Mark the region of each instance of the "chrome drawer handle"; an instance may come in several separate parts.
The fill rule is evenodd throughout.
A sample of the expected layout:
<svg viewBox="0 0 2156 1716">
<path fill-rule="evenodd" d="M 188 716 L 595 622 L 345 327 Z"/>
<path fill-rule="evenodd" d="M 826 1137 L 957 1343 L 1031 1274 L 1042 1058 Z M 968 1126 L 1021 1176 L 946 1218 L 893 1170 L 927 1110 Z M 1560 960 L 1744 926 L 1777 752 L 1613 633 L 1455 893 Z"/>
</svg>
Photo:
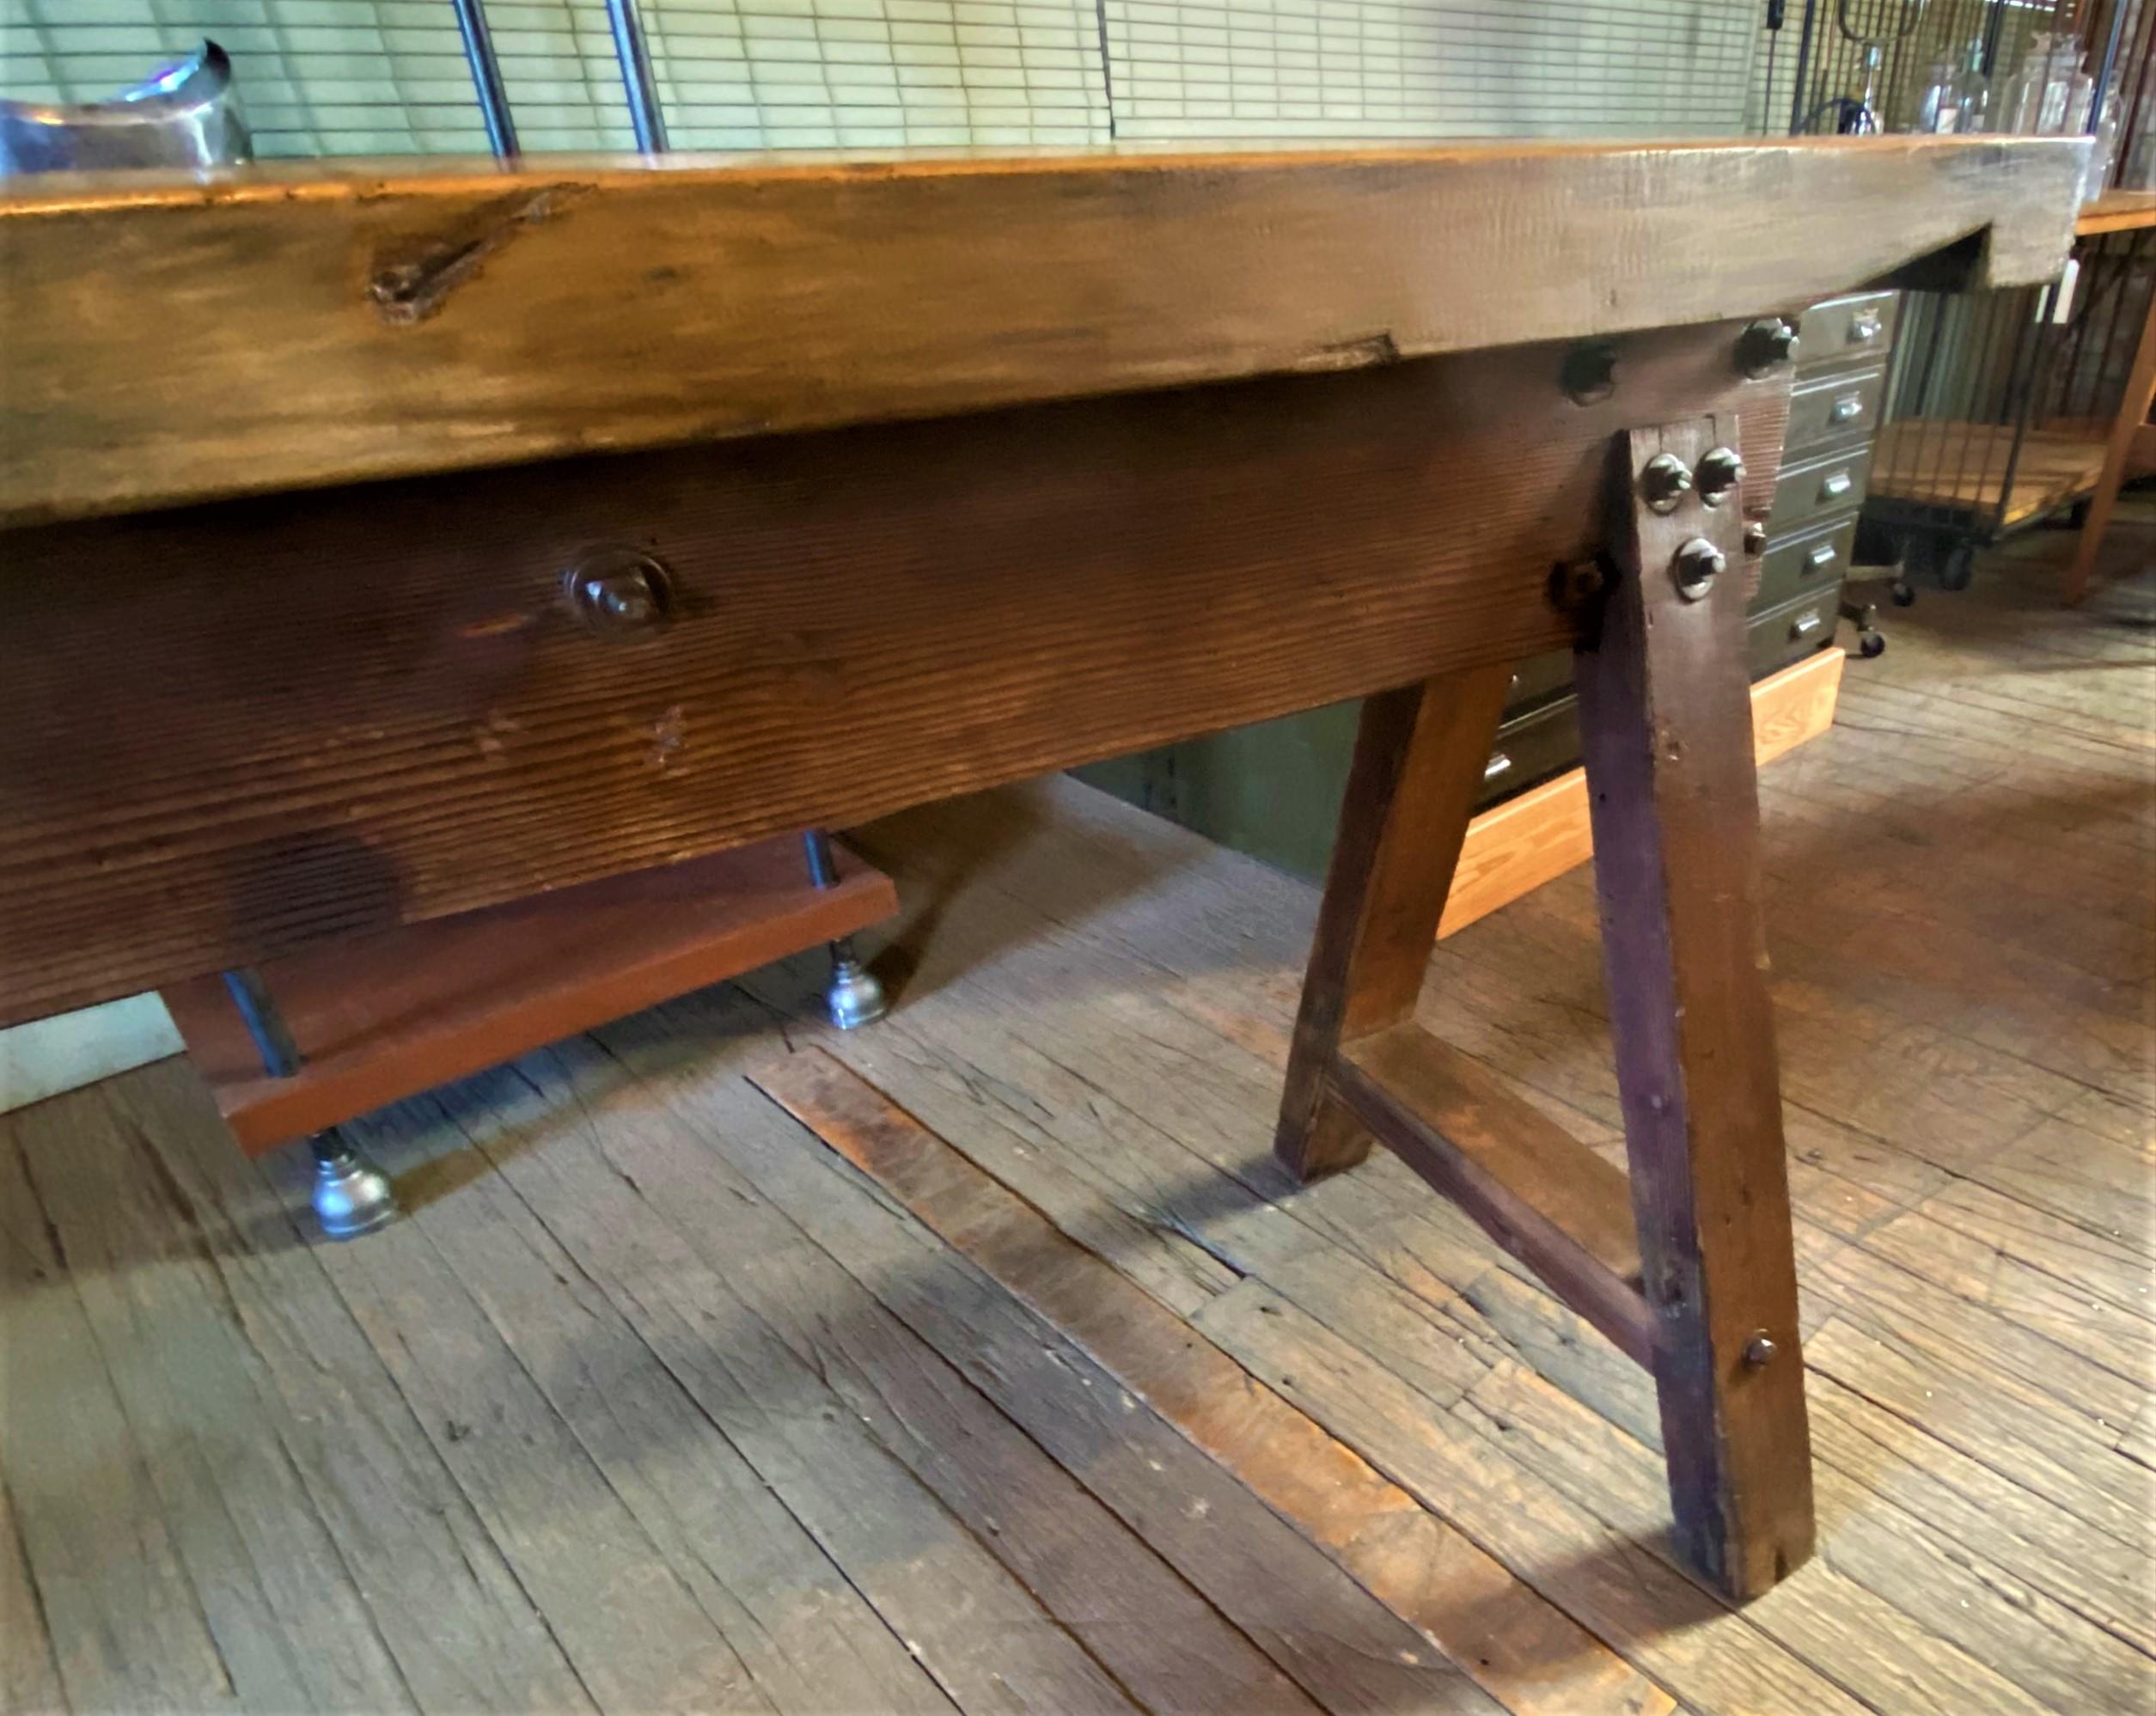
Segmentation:
<svg viewBox="0 0 2156 1716">
<path fill-rule="evenodd" d="M 1823 480 L 1820 487 L 1820 498 L 1829 500 L 1839 498 L 1850 492 L 1854 485 L 1852 478 L 1847 470 L 1835 473 Z"/>
<path fill-rule="evenodd" d="M 1835 400 L 1829 410 L 1829 421 L 1836 424 L 1846 424 L 1861 416 L 1864 407 L 1863 400 L 1860 395 L 1853 394 Z"/>
<path fill-rule="evenodd" d="M 1832 565 L 1838 557 L 1837 552 L 1832 546 L 1823 544 L 1815 547 L 1806 556 L 1807 567 L 1812 571 L 1818 571 Z"/>
<path fill-rule="evenodd" d="M 1800 640 L 1821 628 L 1823 622 L 1820 614 L 1815 610 L 1800 616 L 1791 624 L 1790 634 L 1793 640 Z"/>
<path fill-rule="evenodd" d="M 1501 751 L 1492 754 L 1485 767 L 1482 777 L 1485 782 L 1496 779 L 1512 767 L 1512 760 Z"/>
<path fill-rule="evenodd" d="M 1860 313 L 1852 319 L 1848 331 L 1849 344 L 1866 344 L 1878 336 L 1883 328 L 1883 321 L 1878 311 L 1868 310 Z"/>
</svg>

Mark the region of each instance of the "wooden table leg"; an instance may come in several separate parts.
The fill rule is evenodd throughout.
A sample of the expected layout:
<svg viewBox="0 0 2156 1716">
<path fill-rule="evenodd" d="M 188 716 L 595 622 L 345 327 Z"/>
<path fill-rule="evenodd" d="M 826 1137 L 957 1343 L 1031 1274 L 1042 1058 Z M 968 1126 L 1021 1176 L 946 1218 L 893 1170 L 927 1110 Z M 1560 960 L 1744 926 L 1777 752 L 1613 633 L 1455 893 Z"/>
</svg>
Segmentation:
<svg viewBox="0 0 2156 1716">
<path fill-rule="evenodd" d="M 1356 1164 L 1366 1156 L 1371 1139 L 1328 1096 L 1328 1075 L 1341 1046 L 1411 1018 L 1512 677 L 1509 667 L 1483 668 L 1371 696 L 1365 704 L 1293 1038 L 1274 1150 L 1280 1161 L 1302 1180 Z"/>
<path fill-rule="evenodd" d="M 1812 1545 L 1811 1490 L 1791 1222 L 1760 897 L 1757 805 L 1744 650 L 1746 580 L 1739 574 L 1741 520 L 1692 496 L 1666 516 L 1634 501 L 1617 522 L 1614 577 L 1597 649 L 1581 653 L 1577 674 L 1616 1062 L 1646 1300 L 1654 1316 L 1653 1359 L 1678 1536 L 1694 1565 L 1739 1598 L 1762 1591 L 1806 1557 Z M 1665 451 L 1691 467 L 1714 442 L 1710 419 L 1629 436 L 1628 477 Z M 1701 539 L 1725 555 L 1728 567 L 1704 593 L 1682 588 L 1678 559 Z"/>
<path fill-rule="evenodd" d="M 2135 445 L 2156 400 L 2156 293 L 2152 295 L 2134 363 L 2107 448 L 2104 462 L 2081 530 L 2076 554 L 2065 577 L 2061 595 L 2067 605 L 2077 605 L 2086 597 L 2093 577 L 2098 558 Z"/>
<path fill-rule="evenodd" d="M 1737 422 L 1727 415 L 1620 437 L 1612 452 L 1609 583 L 1593 646 L 1579 653 L 1578 677 L 1629 1180 L 1480 1066 L 1421 1030 L 1412 1016 L 1509 676 L 1485 670 L 1398 690 L 1366 703 L 1292 1051 L 1275 1153 L 1301 1177 L 1353 1165 L 1375 1136 L 1657 1378 L 1679 1543 L 1701 1575 L 1738 1599 L 1762 1592 L 1805 1558 L 1812 1544 L 1811 1473 L 1776 1062 L 1759 906 L 1758 825 L 1745 656 L 1742 509 L 1732 494 L 1711 505 L 1715 449 L 1737 446 Z M 1663 453 L 1697 475 L 1658 512 L 1640 500 L 1640 472 Z"/>
</svg>

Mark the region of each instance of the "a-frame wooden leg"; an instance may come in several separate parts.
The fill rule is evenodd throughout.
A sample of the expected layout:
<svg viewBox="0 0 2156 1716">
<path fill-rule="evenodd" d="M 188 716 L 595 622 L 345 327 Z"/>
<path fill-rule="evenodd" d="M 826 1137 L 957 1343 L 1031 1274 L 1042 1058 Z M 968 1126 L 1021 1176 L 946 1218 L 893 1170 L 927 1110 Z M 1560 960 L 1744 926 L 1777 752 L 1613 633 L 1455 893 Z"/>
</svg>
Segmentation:
<svg viewBox="0 0 2156 1716">
<path fill-rule="evenodd" d="M 1512 676 L 1508 667 L 1487 667 L 1373 695 L 1365 703 L 1295 1030 L 1274 1150 L 1279 1159 L 1300 1180 L 1354 1165 L 1366 1156 L 1371 1139 L 1332 1096 L 1329 1075 L 1340 1047 L 1411 1018 Z"/>
<path fill-rule="evenodd" d="M 1509 675 L 1486 669 L 1374 697 L 1365 705 L 1292 1050 L 1275 1153 L 1300 1178 L 1353 1165 L 1380 1139 L 1657 1378 L 1679 1546 L 1704 1576 L 1738 1599 L 1762 1592 L 1807 1556 L 1813 1539 L 1810 1466 L 1777 1073 L 1759 907 L 1758 825 L 1745 656 L 1743 510 L 1717 449 L 1738 445 L 1733 416 L 1622 436 L 1613 450 L 1610 582 L 1593 646 L 1579 652 L 1578 675 L 1629 1180 L 1474 1061 L 1420 1030 L 1412 1016 Z M 1663 453 L 1700 478 L 1664 490 L 1663 512 L 1640 500 L 1640 473 Z"/>
<path fill-rule="evenodd" d="M 1617 1070 L 1677 1531 L 1692 1564 L 1740 1599 L 1766 1590 L 1811 1550 L 1812 1499 L 1790 1212 L 1760 901 L 1757 806 L 1744 649 L 1746 591 L 1736 506 L 1707 508 L 1694 492 L 1665 515 L 1631 500 L 1613 521 L 1615 572 L 1596 649 L 1579 654 L 1578 680 Z M 1632 497 L 1648 461 L 1666 451 L 1690 469 L 1718 440 L 1735 444 L 1735 423 L 1708 418 L 1621 438 L 1622 492 Z M 1703 594 L 1684 589 L 1679 559 L 1700 538 L 1725 554 L 1728 567 Z"/>
</svg>

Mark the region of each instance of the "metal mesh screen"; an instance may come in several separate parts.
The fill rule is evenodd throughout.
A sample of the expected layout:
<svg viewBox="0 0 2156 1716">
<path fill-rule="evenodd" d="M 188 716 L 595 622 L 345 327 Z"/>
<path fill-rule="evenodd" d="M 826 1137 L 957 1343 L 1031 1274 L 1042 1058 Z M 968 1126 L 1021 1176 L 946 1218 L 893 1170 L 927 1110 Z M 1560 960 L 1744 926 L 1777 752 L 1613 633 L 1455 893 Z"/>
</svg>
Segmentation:
<svg viewBox="0 0 2156 1716">
<path fill-rule="evenodd" d="M 670 141 L 675 148 L 742 149 L 937 144 L 1078 144 L 1115 136 L 1141 138 L 1684 134 L 1740 131 L 1758 31 L 1756 0 L 642 0 L 644 23 Z M 262 155 L 484 150 L 486 138 L 450 0 L 0 0 L 0 92 L 34 99 L 96 100 L 210 34 L 233 53 L 241 99 Z M 488 0 L 485 9 L 519 137 L 526 151 L 626 149 L 632 132 L 602 0 Z"/>
</svg>

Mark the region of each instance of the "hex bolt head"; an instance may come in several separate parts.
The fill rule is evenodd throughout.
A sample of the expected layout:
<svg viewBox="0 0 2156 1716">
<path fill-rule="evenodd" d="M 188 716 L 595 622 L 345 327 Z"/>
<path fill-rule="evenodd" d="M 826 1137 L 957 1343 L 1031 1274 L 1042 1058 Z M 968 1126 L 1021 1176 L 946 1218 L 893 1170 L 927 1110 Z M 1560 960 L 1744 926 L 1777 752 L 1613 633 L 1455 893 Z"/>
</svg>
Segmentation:
<svg viewBox="0 0 2156 1716">
<path fill-rule="evenodd" d="M 1749 1367 L 1756 1369 L 1763 1367 L 1775 1357 L 1778 1350 L 1776 1344 L 1763 1329 L 1753 1334 L 1748 1340 L 1743 1350 L 1744 1363 Z"/>
<path fill-rule="evenodd" d="M 1693 476 L 1682 460 L 1667 452 L 1656 455 L 1645 467 L 1639 479 L 1642 496 L 1650 510 L 1664 515 L 1674 510 L 1693 487 Z"/>
<path fill-rule="evenodd" d="M 1738 365 L 1746 376 L 1757 378 L 1793 358 L 1798 344 L 1798 328 L 1787 318 L 1772 317 L 1752 322 L 1740 336 L 1737 351 Z"/>
<path fill-rule="evenodd" d="M 1672 559 L 1672 572 L 1680 595 L 1687 601 L 1699 601 L 1709 593 L 1716 578 L 1725 570 L 1725 557 L 1713 543 L 1703 537 L 1695 537 L 1683 545 Z"/>
<path fill-rule="evenodd" d="M 1740 487 L 1746 470 L 1737 451 L 1725 445 L 1718 445 L 1702 456 L 1693 474 L 1694 482 L 1703 503 L 1713 508 Z"/>
<path fill-rule="evenodd" d="M 1756 556 L 1764 553 L 1768 540 L 1767 526 L 1762 522 L 1752 521 L 1747 522 L 1744 529 L 1743 546 L 1747 555 Z"/>
</svg>

